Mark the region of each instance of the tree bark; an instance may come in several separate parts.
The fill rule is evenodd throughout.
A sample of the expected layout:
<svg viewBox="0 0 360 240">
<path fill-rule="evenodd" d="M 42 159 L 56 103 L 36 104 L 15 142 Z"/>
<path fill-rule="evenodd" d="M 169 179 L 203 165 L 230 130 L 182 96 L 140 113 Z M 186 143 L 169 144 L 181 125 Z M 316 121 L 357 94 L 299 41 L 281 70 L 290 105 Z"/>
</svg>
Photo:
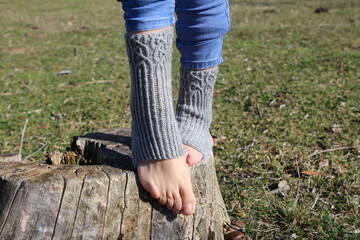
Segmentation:
<svg viewBox="0 0 360 240">
<path fill-rule="evenodd" d="M 130 239 L 223 239 L 223 225 L 229 221 L 225 206 L 217 182 L 213 155 L 191 168 L 194 192 L 197 198 L 197 206 L 195 214 L 191 216 L 176 215 L 160 205 L 145 192 L 139 183 L 131 163 L 131 141 L 130 132 L 125 130 L 106 129 L 79 137 L 74 137 L 70 148 L 84 158 L 79 162 L 93 165 L 50 165 L 37 163 L 5 162 L 0 163 L 0 239 Z"/>
</svg>

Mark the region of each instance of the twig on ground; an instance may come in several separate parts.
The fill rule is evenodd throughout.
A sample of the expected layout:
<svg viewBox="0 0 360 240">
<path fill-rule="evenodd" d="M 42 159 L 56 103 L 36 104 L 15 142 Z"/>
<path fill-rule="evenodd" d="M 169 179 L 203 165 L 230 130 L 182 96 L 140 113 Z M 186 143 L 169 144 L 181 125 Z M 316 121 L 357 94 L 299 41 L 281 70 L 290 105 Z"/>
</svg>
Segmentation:
<svg viewBox="0 0 360 240">
<path fill-rule="evenodd" d="M 295 206 L 298 202 L 300 194 L 301 177 L 300 170 L 298 164 L 298 162 L 296 162 L 296 168 L 298 176 L 297 192 L 296 197 L 294 203 Z"/>
<path fill-rule="evenodd" d="M 355 147 L 340 147 L 338 148 L 328 149 L 321 151 L 317 152 L 317 151 L 305 157 L 306 158 L 310 158 L 317 155 L 328 152 L 331 152 L 339 150 L 355 149 Z"/>
<path fill-rule="evenodd" d="M 28 122 L 28 118 L 27 120 L 26 118 L 24 126 L 22 129 L 21 139 L 19 152 L 20 158 L 21 156 L 22 150 L 23 140 L 26 128 Z"/>
<path fill-rule="evenodd" d="M 42 149 L 46 147 L 46 144 L 42 144 L 42 146 L 37 150 L 31 154 L 25 157 L 24 160 L 25 160 L 31 157 L 42 150 Z"/>
<path fill-rule="evenodd" d="M 345 189 L 348 194 L 352 197 L 353 195 L 349 189 L 343 184 L 341 186 Z"/>
<path fill-rule="evenodd" d="M 311 210 L 313 210 L 317 203 L 319 199 L 319 196 L 321 195 L 317 194 L 316 194 L 314 202 L 311 207 Z"/>
<path fill-rule="evenodd" d="M 85 85 L 96 84 L 103 83 L 112 83 L 116 81 L 114 80 L 93 80 L 95 81 L 86 82 L 81 85 Z"/>
</svg>

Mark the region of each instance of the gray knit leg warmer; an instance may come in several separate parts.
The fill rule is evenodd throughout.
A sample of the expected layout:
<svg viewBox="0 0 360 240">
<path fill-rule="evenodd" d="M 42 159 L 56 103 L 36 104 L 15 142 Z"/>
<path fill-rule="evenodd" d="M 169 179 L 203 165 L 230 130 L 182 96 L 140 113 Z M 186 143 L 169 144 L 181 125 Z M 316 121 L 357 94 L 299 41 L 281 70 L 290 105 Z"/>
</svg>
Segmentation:
<svg viewBox="0 0 360 240">
<path fill-rule="evenodd" d="M 175 158 L 184 155 L 184 150 L 174 114 L 171 81 L 171 67 L 172 49 L 173 29 L 169 27 L 161 31 L 142 34 L 137 34 L 127 33 L 125 37 L 131 72 L 131 101 L 130 105 L 132 114 L 132 155 L 134 167 L 147 160 L 158 160 Z"/>
<path fill-rule="evenodd" d="M 215 67 L 208 70 L 191 70 L 183 68 L 180 69 L 180 80 L 179 97 L 176 112 L 176 120 L 177 120 L 183 144 L 189 145 L 202 153 L 204 158 L 209 155 L 212 147 L 212 143 L 210 137 L 209 129 L 212 119 L 212 103 L 214 87 L 219 68 Z"/>
</svg>

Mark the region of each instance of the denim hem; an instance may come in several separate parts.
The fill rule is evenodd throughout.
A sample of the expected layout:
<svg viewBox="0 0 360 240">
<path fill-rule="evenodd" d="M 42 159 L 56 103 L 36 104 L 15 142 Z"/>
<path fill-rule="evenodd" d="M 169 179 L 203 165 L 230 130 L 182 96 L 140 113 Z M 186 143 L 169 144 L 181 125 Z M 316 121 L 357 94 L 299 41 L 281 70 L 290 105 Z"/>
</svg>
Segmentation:
<svg viewBox="0 0 360 240">
<path fill-rule="evenodd" d="M 181 67 L 193 70 L 200 70 L 210 68 L 218 65 L 222 63 L 223 61 L 223 60 L 222 56 L 219 56 L 219 57 L 213 60 L 204 62 L 186 62 L 181 59 L 180 61 L 181 63 Z"/>
<path fill-rule="evenodd" d="M 129 21 L 125 24 L 127 32 L 135 32 L 151 30 L 157 29 L 169 26 L 175 23 L 175 21 L 174 17 L 171 17 L 167 18 L 160 19 L 144 22 L 133 22 Z"/>
</svg>

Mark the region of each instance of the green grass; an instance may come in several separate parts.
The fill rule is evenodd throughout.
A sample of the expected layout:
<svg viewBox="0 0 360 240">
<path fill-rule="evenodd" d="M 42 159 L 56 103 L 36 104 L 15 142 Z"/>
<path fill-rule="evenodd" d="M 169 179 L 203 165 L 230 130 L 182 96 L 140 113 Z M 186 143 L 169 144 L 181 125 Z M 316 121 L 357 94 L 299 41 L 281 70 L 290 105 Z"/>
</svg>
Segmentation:
<svg viewBox="0 0 360 240">
<path fill-rule="evenodd" d="M 215 108 L 212 135 L 226 137 L 226 141 L 215 148 L 219 181 L 230 215 L 245 222 L 247 235 L 254 239 L 288 239 L 295 234 L 300 239 L 360 239 L 359 234 L 350 233 L 360 229 L 359 133 L 360 121 L 360 2 L 355 0 L 344 1 L 336 0 L 242 1 L 231 1 L 232 28 L 224 40 L 224 58 L 217 84 L 214 100 Z M 47 152 L 64 151 L 69 144 L 71 137 L 107 127 L 121 128 L 130 126 L 129 97 L 129 72 L 123 38 L 124 31 L 120 4 L 113 1 L 28 1 L 0 1 L 0 152 L 5 153 L 19 151 L 21 132 L 24 122 L 28 119 L 22 152 L 23 156 L 32 161 L 43 161 Z M 277 194 L 270 193 L 281 180 L 287 180 L 290 189 Z M 179 54 L 174 52 L 174 80 L 178 79 Z M 328 8 L 330 12 L 318 14 L 313 12 L 318 7 Z M 61 70 L 72 70 L 70 75 L 57 75 Z M 314 171 L 319 175 L 307 176 L 301 171 Z M 333 149 L 310 157 L 313 152 Z M 110 81 L 106 83 L 89 83 L 99 80 Z M 174 81 L 174 94 L 178 82 Z M 319 165 L 327 162 L 321 169 Z"/>
</svg>

